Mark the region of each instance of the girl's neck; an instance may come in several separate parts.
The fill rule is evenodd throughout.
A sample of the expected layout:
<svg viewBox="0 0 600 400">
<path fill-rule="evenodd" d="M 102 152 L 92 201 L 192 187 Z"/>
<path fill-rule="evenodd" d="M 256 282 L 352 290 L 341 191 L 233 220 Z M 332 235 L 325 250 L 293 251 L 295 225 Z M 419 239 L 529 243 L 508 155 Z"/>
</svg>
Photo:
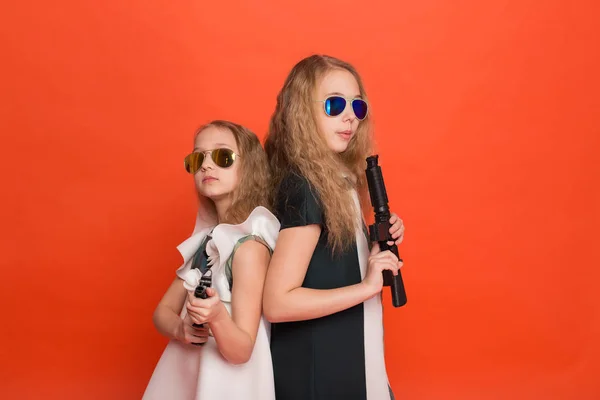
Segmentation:
<svg viewBox="0 0 600 400">
<path fill-rule="evenodd" d="M 231 204 L 231 199 L 230 201 L 229 196 L 226 196 L 225 198 L 217 200 L 214 201 L 215 211 L 216 209 L 217 222 L 218 224 L 224 221 L 226 216 L 226 214 Z"/>
</svg>

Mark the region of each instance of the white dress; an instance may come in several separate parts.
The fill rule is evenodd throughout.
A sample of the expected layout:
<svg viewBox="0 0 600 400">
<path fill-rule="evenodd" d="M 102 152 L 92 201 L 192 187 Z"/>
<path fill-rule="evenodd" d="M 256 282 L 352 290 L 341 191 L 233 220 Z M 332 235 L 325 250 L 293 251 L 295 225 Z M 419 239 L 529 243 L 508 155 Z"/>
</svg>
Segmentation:
<svg viewBox="0 0 600 400">
<path fill-rule="evenodd" d="M 234 365 L 225 360 L 218 349 L 214 337 L 209 336 L 208 342 L 201 346 L 188 345 L 175 340 L 169 341 L 155 369 L 142 399 L 145 400 L 275 400 L 272 362 L 270 350 L 270 324 L 262 315 L 250 361 L 240 365 Z M 276 217 L 264 207 L 256 207 L 244 223 L 236 225 L 226 224 L 213 225 L 199 213 L 192 236 L 179 245 L 178 249 L 183 257 L 184 263 L 175 273 L 185 281 L 184 286 L 189 290 L 194 288 L 198 279 L 198 269 L 191 269 L 193 257 L 207 235 L 212 231 L 211 238 L 205 247 L 212 273 L 212 286 L 217 292 L 226 309 L 231 313 L 231 292 L 225 271 L 227 262 L 238 240 L 249 235 L 259 236 L 273 251 L 278 236 L 280 224 Z M 183 307 L 180 317 L 185 317 L 187 308 Z"/>
</svg>

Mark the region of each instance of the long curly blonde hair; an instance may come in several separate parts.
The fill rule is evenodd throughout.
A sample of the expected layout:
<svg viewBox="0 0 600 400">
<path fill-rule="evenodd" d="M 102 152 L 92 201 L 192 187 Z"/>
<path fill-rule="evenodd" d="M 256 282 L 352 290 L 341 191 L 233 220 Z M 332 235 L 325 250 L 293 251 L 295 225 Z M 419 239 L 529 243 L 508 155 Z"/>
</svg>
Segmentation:
<svg viewBox="0 0 600 400">
<path fill-rule="evenodd" d="M 345 249 L 355 241 L 356 217 L 349 188 L 357 188 L 363 209 L 366 209 L 367 189 L 365 173 L 366 159 L 370 154 L 372 139 L 370 113 L 359 125 L 346 150 L 342 153 L 338 154 L 329 149 L 324 136 L 319 132 L 315 113 L 314 98 L 318 82 L 327 72 L 337 69 L 349 71 L 356 78 L 363 100 L 368 101 L 362 81 L 358 73 L 352 65 L 336 58 L 324 55 L 313 55 L 302 60 L 293 67 L 278 95 L 276 107 L 271 119 L 265 145 L 273 176 L 273 190 L 277 191 L 282 179 L 289 173 L 297 172 L 308 180 L 318 197 L 323 208 L 328 234 L 328 241 L 334 252 Z M 344 178 L 342 172 L 346 173 L 350 179 Z"/>
<path fill-rule="evenodd" d="M 238 224 L 246 220 L 254 208 L 261 206 L 271 210 L 271 175 L 266 154 L 257 136 L 247 128 L 233 122 L 222 120 L 214 120 L 198 128 L 195 135 L 196 138 L 201 132 L 209 127 L 214 127 L 229 130 L 233 135 L 239 150 L 240 157 L 237 162 L 241 162 L 238 172 L 238 184 L 232 193 L 232 202 L 223 219 L 218 223 L 225 223 Z M 214 207 L 212 200 L 204 198 L 198 193 L 202 203 L 206 204 L 206 199 Z"/>
</svg>

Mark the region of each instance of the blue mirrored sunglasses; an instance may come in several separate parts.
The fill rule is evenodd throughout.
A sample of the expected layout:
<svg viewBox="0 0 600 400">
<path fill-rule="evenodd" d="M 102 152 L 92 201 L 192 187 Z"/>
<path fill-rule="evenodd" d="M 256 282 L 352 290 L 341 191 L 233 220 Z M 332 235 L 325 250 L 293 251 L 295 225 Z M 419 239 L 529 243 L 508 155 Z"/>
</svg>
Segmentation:
<svg viewBox="0 0 600 400">
<path fill-rule="evenodd" d="M 347 98 L 340 96 L 335 95 L 327 97 L 325 100 L 317 100 L 324 104 L 324 110 L 327 115 L 333 117 L 340 115 L 344 111 L 346 107 L 348 102 L 350 102 L 354 113 L 357 119 L 361 120 L 361 121 L 365 119 L 368 113 L 368 105 L 365 100 L 358 98 Z"/>
</svg>

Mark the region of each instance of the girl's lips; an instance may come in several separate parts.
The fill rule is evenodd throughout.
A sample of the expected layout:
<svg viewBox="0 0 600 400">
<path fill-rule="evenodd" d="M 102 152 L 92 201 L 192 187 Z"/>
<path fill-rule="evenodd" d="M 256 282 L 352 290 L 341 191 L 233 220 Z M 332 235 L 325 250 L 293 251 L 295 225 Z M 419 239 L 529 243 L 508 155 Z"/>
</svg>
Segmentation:
<svg viewBox="0 0 600 400">
<path fill-rule="evenodd" d="M 350 139 L 352 136 L 352 131 L 348 131 L 350 130 L 346 131 L 337 132 L 337 134 L 343 138 L 345 140 L 350 140 Z"/>
</svg>

